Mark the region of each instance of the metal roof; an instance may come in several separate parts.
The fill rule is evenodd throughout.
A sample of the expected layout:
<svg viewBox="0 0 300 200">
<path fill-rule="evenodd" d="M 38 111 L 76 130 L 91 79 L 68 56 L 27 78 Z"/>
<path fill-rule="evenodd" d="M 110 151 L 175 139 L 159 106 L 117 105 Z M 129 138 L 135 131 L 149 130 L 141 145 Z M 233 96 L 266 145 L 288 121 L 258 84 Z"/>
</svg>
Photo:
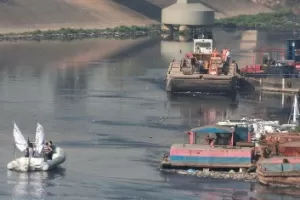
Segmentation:
<svg viewBox="0 0 300 200">
<path fill-rule="evenodd" d="M 204 126 L 191 129 L 192 132 L 203 133 L 221 133 L 219 134 L 226 133 L 232 133 L 234 130 L 231 128 L 223 126 L 217 125 L 207 125 L 209 126 Z"/>
</svg>

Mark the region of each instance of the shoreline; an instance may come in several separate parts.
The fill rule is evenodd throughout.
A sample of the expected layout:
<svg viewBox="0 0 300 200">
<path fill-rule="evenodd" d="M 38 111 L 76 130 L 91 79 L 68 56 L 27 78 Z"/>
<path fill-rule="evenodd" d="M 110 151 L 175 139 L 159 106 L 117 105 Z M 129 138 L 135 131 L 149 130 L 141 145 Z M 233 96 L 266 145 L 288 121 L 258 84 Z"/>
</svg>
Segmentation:
<svg viewBox="0 0 300 200">
<path fill-rule="evenodd" d="M 79 28 L 80 29 L 74 28 L 65 28 L 57 29 L 41 30 L 37 29 L 36 31 L 23 32 L 13 33 L 14 32 L 8 33 L 4 33 L 0 34 L 0 41 L 19 40 L 68 40 L 77 39 L 100 38 L 110 38 L 112 37 L 118 39 L 130 39 L 130 38 L 134 39 L 142 37 L 159 35 L 161 33 L 160 28 L 160 24 L 152 24 L 154 25 L 142 26 L 119 26 L 112 28 L 87 29 Z"/>
<path fill-rule="evenodd" d="M 161 23 L 146 25 L 125 25 L 108 28 L 59 28 L 61 29 L 53 28 L 32 31 L 32 30 L 25 32 L 19 31 L 6 33 L 4 32 L 0 33 L 0 41 L 19 40 L 70 40 L 74 39 L 97 38 L 105 38 L 126 39 L 132 39 L 149 36 L 158 36 L 163 33 L 171 33 L 169 32 L 161 31 Z M 243 15 L 220 19 L 216 19 L 216 21 L 212 28 L 216 28 L 238 30 L 255 30 L 262 31 L 266 30 L 270 31 L 295 31 L 296 29 L 300 29 L 300 16 L 295 15 L 289 10 L 284 10 L 282 11 L 267 13 L 262 13 L 255 15 Z M 177 32 L 181 35 L 184 35 L 191 31 L 186 32 Z M 9 30 L 13 31 L 13 29 Z"/>
<path fill-rule="evenodd" d="M 80 29 L 64 28 L 44 31 L 38 30 L 30 32 L 10 33 L 4 33 L 0 34 L 0 41 L 32 40 L 38 41 L 43 40 L 72 40 L 77 39 L 100 38 L 104 38 L 127 39 L 135 39 L 143 37 L 152 36 L 159 36 L 163 33 L 168 34 L 168 32 L 162 32 L 160 29 L 160 24 L 155 26 L 123 26 L 121 30 L 120 27 L 113 28 L 99 29 Z M 296 30 L 293 28 L 288 29 L 286 28 L 264 28 L 240 26 L 233 27 L 225 24 L 219 24 L 212 27 L 213 28 L 218 28 L 226 30 L 251 30 L 264 31 L 268 30 L 277 31 L 292 32 Z M 186 35 L 186 32 L 178 32 L 179 35 Z M 141 30 L 130 30 L 134 27 Z"/>
</svg>

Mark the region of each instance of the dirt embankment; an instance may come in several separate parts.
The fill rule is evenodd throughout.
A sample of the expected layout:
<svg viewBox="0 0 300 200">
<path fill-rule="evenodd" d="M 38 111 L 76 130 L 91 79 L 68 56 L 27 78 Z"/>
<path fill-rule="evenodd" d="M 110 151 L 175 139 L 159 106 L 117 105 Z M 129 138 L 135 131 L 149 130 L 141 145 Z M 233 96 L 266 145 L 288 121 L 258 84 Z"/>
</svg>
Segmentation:
<svg viewBox="0 0 300 200">
<path fill-rule="evenodd" d="M 120 25 L 144 25 L 156 23 L 160 22 L 161 9 L 170 5 L 176 2 L 176 0 L 0 0 L 0 33 L 32 31 L 39 29 L 41 30 L 67 28 L 95 28 L 114 27 Z M 255 4 L 247 0 L 200 0 L 205 4 L 216 11 L 217 18 L 232 16 L 240 14 L 255 14 L 261 12 L 269 12 L 270 9 Z"/>
<path fill-rule="evenodd" d="M 269 8 L 258 4 L 256 4 L 248 0 L 200 0 L 203 4 L 212 9 L 215 10 L 216 14 L 216 18 L 220 18 L 231 17 L 239 15 L 264 13 L 273 11 Z"/>
<path fill-rule="evenodd" d="M 67 28 L 92 28 L 111 27 L 121 25 L 137 25 L 150 24 L 156 22 L 143 15 L 117 3 L 111 0 L 34 0 L 5 0 L 7 1 L 0 0 L 0 32 L 19 32 L 35 30 Z"/>
</svg>

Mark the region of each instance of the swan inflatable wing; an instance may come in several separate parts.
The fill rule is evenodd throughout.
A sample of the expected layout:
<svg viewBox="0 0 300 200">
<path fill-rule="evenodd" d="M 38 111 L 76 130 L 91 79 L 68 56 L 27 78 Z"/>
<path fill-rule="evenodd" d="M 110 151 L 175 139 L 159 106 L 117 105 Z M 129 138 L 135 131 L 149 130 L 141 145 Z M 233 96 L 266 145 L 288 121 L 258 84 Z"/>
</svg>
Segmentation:
<svg viewBox="0 0 300 200">
<path fill-rule="evenodd" d="M 39 153 L 41 153 L 43 148 L 44 138 L 44 130 L 43 126 L 38 123 L 37 122 L 36 135 L 35 139 L 36 151 Z"/>
<path fill-rule="evenodd" d="M 14 124 L 14 130 L 13 132 L 15 143 L 17 147 L 21 152 L 25 151 L 25 150 L 27 147 L 27 142 L 22 134 L 20 130 L 16 124 L 15 122 Z"/>
</svg>

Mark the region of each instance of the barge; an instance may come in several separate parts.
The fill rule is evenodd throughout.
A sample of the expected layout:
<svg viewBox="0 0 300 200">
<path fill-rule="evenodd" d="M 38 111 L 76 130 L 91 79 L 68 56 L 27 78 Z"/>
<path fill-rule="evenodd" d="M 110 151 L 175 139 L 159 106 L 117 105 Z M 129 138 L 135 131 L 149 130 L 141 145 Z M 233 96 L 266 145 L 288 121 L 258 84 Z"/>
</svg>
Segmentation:
<svg viewBox="0 0 300 200">
<path fill-rule="evenodd" d="M 165 79 L 165 90 L 168 92 L 191 92 L 214 93 L 218 93 L 233 94 L 237 92 L 238 86 L 237 65 L 226 59 L 226 61 L 215 48 L 213 49 L 213 39 L 194 39 L 194 52 L 185 54 L 184 58 L 179 61 L 173 60 L 169 65 Z"/>
<path fill-rule="evenodd" d="M 267 185 L 271 185 L 275 186 L 280 185 L 284 185 L 299 186 L 300 184 L 300 157 L 274 157 L 266 159 L 260 161 L 257 165 L 256 174 L 257 172 L 258 178 L 260 183 Z"/>
<path fill-rule="evenodd" d="M 238 143 L 248 143 L 249 139 L 249 134 L 244 132 L 238 133 L 232 128 L 215 125 L 213 126 L 206 126 L 195 128 L 188 132 L 187 135 L 188 142 L 185 144 L 173 144 L 170 148 L 169 154 L 164 156 L 160 166 L 163 169 L 186 168 L 201 168 L 206 170 L 213 169 L 238 169 L 241 171 L 245 171 L 253 166 L 254 150 L 250 142 L 250 146 L 243 147 Z"/>
</svg>

